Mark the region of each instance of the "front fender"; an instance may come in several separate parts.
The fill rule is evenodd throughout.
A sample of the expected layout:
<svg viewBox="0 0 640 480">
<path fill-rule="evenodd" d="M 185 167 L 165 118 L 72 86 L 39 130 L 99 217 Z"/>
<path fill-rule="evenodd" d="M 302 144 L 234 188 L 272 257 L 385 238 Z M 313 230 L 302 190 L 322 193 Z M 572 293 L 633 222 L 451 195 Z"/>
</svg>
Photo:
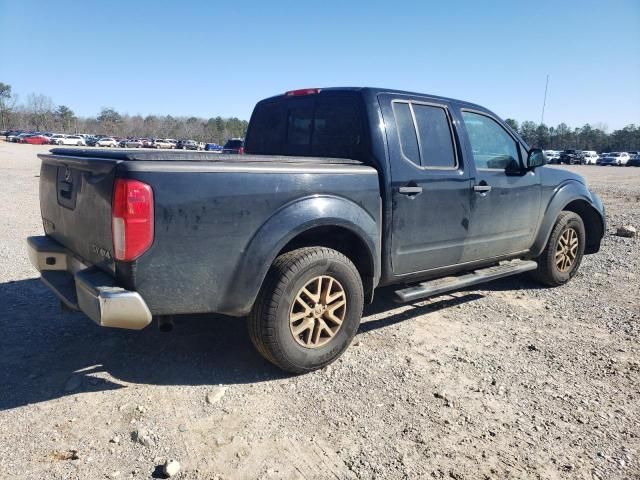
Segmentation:
<svg viewBox="0 0 640 480">
<path fill-rule="evenodd" d="M 380 277 L 380 209 L 377 205 L 375 213 L 370 213 L 361 206 L 352 201 L 342 197 L 325 195 L 315 195 L 298 199 L 280 208 L 259 228 L 244 250 L 239 264 L 227 289 L 219 312 L 235 316 L 241 316 L 249 313 L 258 294 L 265 276 L 279 252 L 293 239 L 309 229 L 322 226 L 342 227 L 349 230 L 360 238 L 366 246 L 373 261 L 374 271 L 374 286 Z"/>
<path fill-rule="evenodd" d="M 570 203 L 577 201 L 581 201 L 587 204 L 592 211 L 599 217 L 602 234 L 605 230 L 605 220 L 604 207 L 600 199 L 593 193 L 582 183 L 576 180 L 571 179 L 563 182 L 554 189 L 546 207 L 531 250 L 531 255 L 535 257 L 541 254 L 546 245 L 557 218 L 561 211 L 565 210 Z"/>
</svg>

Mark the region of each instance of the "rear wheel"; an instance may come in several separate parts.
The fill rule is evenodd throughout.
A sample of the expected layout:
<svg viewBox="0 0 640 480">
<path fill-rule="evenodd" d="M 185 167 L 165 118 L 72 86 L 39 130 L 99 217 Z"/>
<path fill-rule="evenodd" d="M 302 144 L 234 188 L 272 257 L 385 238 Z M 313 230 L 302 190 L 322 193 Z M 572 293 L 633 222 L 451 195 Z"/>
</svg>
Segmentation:
<svg viewBox="0 0 640 480">
<path fill-rule="evenodd" d="M 321 247 L 305 247 L 284 254 L 277 258 L 268 273 L 253 309 L 248 319 L 248 327 L 251 341 L 262 356 L 284 370 L 295 373 L 304 373 L 324 367 L 338 358 L 346 349 L 355 335 L 359 326 L 364 302 L 363 287 L 358 270 L 346 256 L 332 249 Z"/>
<path fill-rule="evenodd" d="M 569 281 L 577 272 L 583 257 L 585 245 L 585 230 L 583 222 L 580 216 L 573 212 L 563 211 L 558 217 L 543 253 L 537 258 L 538 268 L 533 272 L 533 276 L 539 281 L 549 286 L 559 286 Z"/>
</svg>

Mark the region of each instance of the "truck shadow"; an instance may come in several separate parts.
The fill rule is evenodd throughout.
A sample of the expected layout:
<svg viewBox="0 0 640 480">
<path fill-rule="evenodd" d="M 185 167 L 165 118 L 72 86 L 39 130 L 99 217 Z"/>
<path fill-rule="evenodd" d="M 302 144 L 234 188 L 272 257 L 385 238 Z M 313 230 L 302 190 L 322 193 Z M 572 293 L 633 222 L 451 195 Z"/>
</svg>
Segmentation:
<svg viewBox="0 0 640 480">
<path fill-rule="evenodd" d="M 82 392 L 113 390 L 126 387 L 129 383 L 160 385 L 199 385 L 252 383 L 272 380 L 289 376 L 261 358 L 249 341 L 244 319 L 207 315 L 195 315 L 178 318 L 173 333 L 161 333 L 154 323 L 142 331 L 132 331 L 100 328 L 81 314 L 60 311 L 59 303 L 37 278 L 0 284 L 0 397 L 0 411 Z M 380 289 L 373 305 L 366 306 L 359 334 L 386 327 L 418 316 L 483 297 L 477 293 L 464 292 L 451 296 L 445 296 L 407 308 L 401 308 L 392 301 L 392 289 Z M 510 289 L 517 287 L 511 282 Z"/>
</svg>

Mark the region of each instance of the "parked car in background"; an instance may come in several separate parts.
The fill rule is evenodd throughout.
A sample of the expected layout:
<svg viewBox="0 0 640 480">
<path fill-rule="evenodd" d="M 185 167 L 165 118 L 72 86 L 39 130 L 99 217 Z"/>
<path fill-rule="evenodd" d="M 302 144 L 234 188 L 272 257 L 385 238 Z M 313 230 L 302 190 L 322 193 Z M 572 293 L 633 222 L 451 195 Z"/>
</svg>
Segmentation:
<svg viewBox="0 0 640 480">
<path fill-rule="evenodd" d="M 612 152 L 607 154 L 604 158 L 601 159 L 599 164 L 605 166 L 619 166 L 626 165 L 629 159 L 630 159 L 630 155 L 626 152 Z"/>
<path fill-rule="evenodd" d="M 153 146 L 153 140 L 148 138 L 141 138 L 140 140 L 142 144 L 142 147 L 147 148 L 152 148 Z"/>
<path fill-rule="evenodd" d="M 551 164 L 558 163 L 559 156 L 560 152 L 555 150 L 546 150 L 545 149 L 544 154 L 547 159 L 547 163 Z"/>
<path fill-rule="evenodd" d="M 112 137 L 102 137 L 95 142 L 96 147 L 118 147 L 119 143 Z"/>
<path fill-rule="evenodd" d="M 582 151 L 584 163 L 585 164 L 590 165 L 588 164 L 596 165 L 599 158 L 597 152 L 593 151 Z"/>
<path fill-rule="evenodd" d="M 17 143 L 25 143 L 25 139 L 30 136 L 34 135 L 34 133 L 32 132 L 24 132 L 16 136 L 14 142 Z"/>
<path fill-rule="evenodd" d="M 25 137 L 23 141 L 24 143 L 33 144 L 39 145 L 48 144 L 51 138 L 43 134 L 39 134 L 37 135 L 33 135 Z"/>
<path fill-rule="evenodd" d="M 127 139 L 124 144 L 125 147 L 130 148 L 142 148 L 143 144 L 141 140 L 139 139 Z"/>
<path fill-rule="evenodd" d="M 560 154 L 558 163 L 563 164 L 567 164 L 571 165 L 576 164 L 583 164 L 584 161 L 581 150 L 569 149 L 561 152 Z"/>
<path fill-rule="evenodd" d="M 182 149 L 189 150 L 199 150 L 197 151 L 204 150 L 205 146 L 203 142 L 197 142 L 193 140 L 188 140 L 182 143 Z"/>
<path fill-rule="evenodd" d="M 79 135 L 54 135 L 51 139 L 51 143 L 58 145 L 67 145 L 86 146 L 86 143 L 83 137 Z"/>
<path fill-rule="evenodd" d="M 65 138 L 66 138 L 67 135 L 63 134 L 55 134 L 51 136 L 50 141 L 49 143 L 54 145 L 63 144 L 61 143 L 57 143 L 61 140 Z"/>
<path fill-rule="evenodd" d="M 205 151 L 210 151 L 216 153 L 222 153 L 224 147 L 215 143 L 206 143 L 205 146 Z"/>
<path fill-rule="evenodd" d="M 153 149 L 154 148 L 161 149 L 175 149 L 176 145 L 166 139 L 155 139 L 152 144 Z"/>
<path fill-rule="evenodd" d="M 222 153 L 227 154 L 244 154 L 244 139 L 240 138 L 233 138 L 228 140 L 225 144 L 223 148 Z"/>
<path fill-rule="evenodd" d="M 640 166 L 640 153 L 636 153 L 636 154 L 630 156 L 629 160 L 627 161 L 626 166 L 632 166 L 636 167 Z"/>
<path fill-rule="evenodd" d="M 5 137 L 8 142 L 17 143 L 18 143 L 18 139 L 20 135 L 24 133 L 23 131 L 15 131 L 11 133 Z"/>
<path fill-rule="evenodd" d="M 13 130 L 5 132 L 5 140 L 8 142 L 14 142 L 16 137 L 21 133 L 23 133 L 19 130 Z"/>
</svg>

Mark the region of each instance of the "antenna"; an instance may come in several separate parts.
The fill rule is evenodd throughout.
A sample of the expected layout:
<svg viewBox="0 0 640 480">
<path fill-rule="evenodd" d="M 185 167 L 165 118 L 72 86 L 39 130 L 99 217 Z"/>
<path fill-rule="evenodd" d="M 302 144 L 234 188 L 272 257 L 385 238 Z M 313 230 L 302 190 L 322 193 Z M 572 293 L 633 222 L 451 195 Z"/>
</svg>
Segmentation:
<svg viewBox="0 0 640 480">
<path fill-rule="evenodd" d="M 541 121 L 541 125 L 544 124 L 544 114 L 546 103 L 547 95 L 549 80 L 549 76 L 547 73 L 546 80 L 545 91 L 543 104 L 542 108 Z"/>
</svg>

